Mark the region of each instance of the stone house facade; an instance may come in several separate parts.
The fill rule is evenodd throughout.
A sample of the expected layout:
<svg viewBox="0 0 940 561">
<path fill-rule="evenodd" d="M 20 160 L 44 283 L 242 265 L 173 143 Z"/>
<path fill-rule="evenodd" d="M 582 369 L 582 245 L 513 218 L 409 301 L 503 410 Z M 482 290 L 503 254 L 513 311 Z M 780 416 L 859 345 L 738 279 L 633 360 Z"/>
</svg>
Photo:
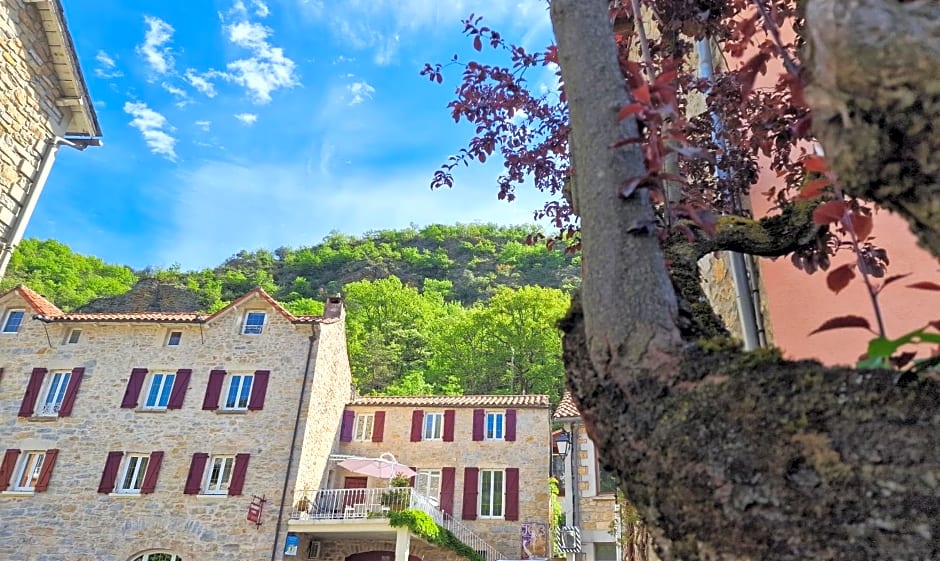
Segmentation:
<svg viewBox="0 0 940 561">
<path fill-rule="evenodd" d="M 351 378 L 346 350 L 344 308 L 338 297 L 327 300 L 324 316 L 293 316 L 258 288 L 213 315 L 183 312 L 65 313 L 23 285 L 0 296 L 0 475 L 0 559 L 94 561 L 262 560 L 282 559 L 290 501 L 296 489 L 319 481 L 335 443 L 345 405 L 350 399 Z M 265 498 L 258 525 L 246 519 L 254 497 Z"/>
<path fill-rule="evenodd" d="M 60 0 L 0 0 L 0 131 L 0 219 L 0 279 L 4 274 L 13 250 L 22 237 L 50 171 L 59 147 L 64 145 L 82 150 L 87 147 L 100 145 L 101 131 L 66 22 Z"/>
<path fill-rule="evenodd" d="M 320 489 L 330 489 L 345 493 L 388 493 L 388 479 L 365 476 L 342 468 L 338 462 L 350 458 L 389 458 L 417 472 L 410 482 L 412 492 L 430 500 L 426 510 L 444 512 L 440 516 L 468 533 L 464 541 L 487 558 L 510 559 L 536 558 L 540 550 L 549 557 L 548 519 L 550 510 L 548 482 L 550 418 L 548 397 L 541 395 L 471 395 L 463 396 L 363 397 L 351 401 L 344 411 L 336 453 Z M 382 520 L 370 525 L 371 514 L 358 525 L 317 523 L 330 521 L 292 521 L 292 528 L 300 537 L 300 551 L 307 551 L 311 542 L 317 542 L 321 557 L 328 561 L 342 561 L 351 555 L 373 551 L 383 543 L 389 554 L 402 544 Z M 410 554 L 423 558 L 425 544 L 412 538 Z M 458 559 L 440 548 L 430 559 Z M 309 490 L 305 493 L 312 497 L 316 491 Z M 353 506 L 345 507 L 354 514 Z"/>
</svg>

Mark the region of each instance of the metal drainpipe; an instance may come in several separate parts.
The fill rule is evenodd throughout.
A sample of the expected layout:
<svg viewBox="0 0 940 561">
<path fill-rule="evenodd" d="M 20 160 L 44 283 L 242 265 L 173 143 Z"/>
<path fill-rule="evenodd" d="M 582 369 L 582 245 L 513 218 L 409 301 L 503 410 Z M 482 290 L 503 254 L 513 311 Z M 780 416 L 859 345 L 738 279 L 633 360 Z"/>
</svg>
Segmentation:
<svg viewBox="0 0 940 561">
<path fill-rule="evenodd" d="M 10 237 L 0 250 L 0 278 L 3 277 L 11 259 L 12 253 L 17 245 L 21 240 L 50 172 L 60 145 L 57 139 L 53 138 L 47 142 L 42 154 L 37 168 L 26 192 L 26 203 L 17 215 L 12 225 Z"/>
<path fill-rule="evenodd" d="M 577 423 L 572 422 L 571 427 L 571 441 L 569 445 L 570 466 L 571 478 L 572 512 L 572 518 L 571 525 L 580 528 L 579 489 L 579 481 L 580 477 L 577 468 L 577 463 L 579 443 L 578 428 Z M 584 552 L 573 554 L 574 560 L 583 559 Z"/>
<path fill-rule="evenodd" d="M 731 273 L 736 294 L 736 302 L 741 324 L 745 350 L 754 350 L 762 345 L 762 330 L 757 321 L 757 304 L 755 300 L 744 254 L 729 251 L 728 254 Z M 711 82 L 714 73 L 712 56 L 709 38 L 696 41 L 696 48 L 699 59 L 699 76 Z M 718 134 L 723 127 L 718 116 L 714 112 L 710 113 L 715 129 L 714 139 L 720 148 L 724 148 L 724 141 Z M 722 178 L 728 173 L 719 166 L 716 166 L 716 176 Z"/>
<path fill-rule="evenodd" d="M 285 503 L 293 507 L 293 496 L 287 501 L 287 493 L 296 446 L 305 395 L 308 387 L 308 381 L 312 383 L 312 375 L 310 371 L 310 367 L 314 345 L 318 338 L 318 325 L 313 323 L 308 349 L 303 379 L 294 425 L 284 482 L 282 490 L 282 498 L 278 513 L 272 550 L 271 561 L 275 561 L 278 545 L 278 539 L 283 518 Z"/>
</svg>

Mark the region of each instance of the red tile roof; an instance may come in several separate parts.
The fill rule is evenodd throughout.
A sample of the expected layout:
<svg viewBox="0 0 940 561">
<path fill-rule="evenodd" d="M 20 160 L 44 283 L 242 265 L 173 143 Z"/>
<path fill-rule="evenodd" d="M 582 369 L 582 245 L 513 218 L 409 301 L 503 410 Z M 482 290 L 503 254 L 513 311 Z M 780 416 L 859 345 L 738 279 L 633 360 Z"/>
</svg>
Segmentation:
<svg viewBox="0 0 940 561">
<path fill-rule="evenodd" d="M 570 392 L 566 392 L 556 408 L 553 417 L 554 419 L 565 418 L 571 418 L 580 417 L 580 412 Z"/>
<path fill-rule="evenodd" d="M 44 315 L 59 315 L 63 313 L 61 310 L 45 298 L 25 285 L 20 284 L 8 291 L 0 295 L 0 298 L 13 292 L 17 292 L 35 312 Z"/>
<path fill-rule="evenodd" d="M 224 308 L 211 315 L 192 312 L 158 312 L 154 311 L 138 312 L 65 313 L 42 296 L 23 284 L 0 295 L 1 298 L 15 291 L 27 302 L 30 307 L 46 321 L 53 322 L 157 322 L 180 323 L 204 323 L 210 321 L 227 310 L 242 303 L 251 297 L 256 295 L 268 302 L 274 309 L 292 323 L 299 324 L 329 324 L 337 322 L 340 318 L 329 318 L 321 316 L 294 316 L 261 288 L 256 288 L 237 299 Z"/>
<path fill-rule="evenodd" d="M 352 406 L 393 406 L 416 407 L 505 407 L 528 408 L 548 408 L 550 404 L 547 395 L 471 395 L 453 396 L 432 395 L 428 396 L 367 396 L 356 399 L 348 404 Z"/>
</svg>

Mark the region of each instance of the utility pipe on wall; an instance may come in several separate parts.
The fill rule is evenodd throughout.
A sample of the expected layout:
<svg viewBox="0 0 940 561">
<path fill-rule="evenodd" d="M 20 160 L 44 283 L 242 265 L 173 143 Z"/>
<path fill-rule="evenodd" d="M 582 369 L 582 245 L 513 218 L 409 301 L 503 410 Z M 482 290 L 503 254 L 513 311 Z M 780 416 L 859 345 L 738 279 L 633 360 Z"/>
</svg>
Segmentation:
<svg viewBox="0 0 940 561">
<path fill-rule="evenodd" d="M 727 252 L 729 260 L 729 266 L 735 288 L 737 309 L 739 314 L 745 350 L 752 350 L 762 346 L 765 342 L 762 326 L 758 323 L 758 307 L 744 255 L 738 252 Z M 711 82 L 714 74 L 713 61 L 709 38 L 696 41 L 696 48 L 699 59 L 699 76 Z M 720 148 L 724 148 L 725 143 L 720 135 L 722 124 L 718 116 L 714 112 L 710 112 L 714 127 L 714 139 Z M 726 177 L 727 173 L 719 164 L 716 168 L 716 176 L 720 178 Z"/>
</svg>

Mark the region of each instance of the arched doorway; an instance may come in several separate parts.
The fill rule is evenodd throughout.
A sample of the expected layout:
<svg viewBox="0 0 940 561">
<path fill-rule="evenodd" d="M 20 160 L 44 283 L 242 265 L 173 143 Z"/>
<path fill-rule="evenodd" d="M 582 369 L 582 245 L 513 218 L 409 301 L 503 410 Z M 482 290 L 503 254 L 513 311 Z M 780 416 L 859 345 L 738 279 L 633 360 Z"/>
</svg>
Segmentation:
<svg viewBox="0 0 940 561">
<path fill-rule="evenodd" d="M 395 555 L 393 551 L 382 551 L 377 551 L 362 552 L 350 555 L 345 558 L 345 561 L 395 561 Z M 415 555 L 409 555 L 409 561 L 422 561 L 421 558 Z"/>
<path fill-rule="evenodd" d="M 130 561 L 184 561 L 182 557 L 166 551 L 152 551 L 150 552 L 145 552 L 132 557 Z"/>
</svg>

